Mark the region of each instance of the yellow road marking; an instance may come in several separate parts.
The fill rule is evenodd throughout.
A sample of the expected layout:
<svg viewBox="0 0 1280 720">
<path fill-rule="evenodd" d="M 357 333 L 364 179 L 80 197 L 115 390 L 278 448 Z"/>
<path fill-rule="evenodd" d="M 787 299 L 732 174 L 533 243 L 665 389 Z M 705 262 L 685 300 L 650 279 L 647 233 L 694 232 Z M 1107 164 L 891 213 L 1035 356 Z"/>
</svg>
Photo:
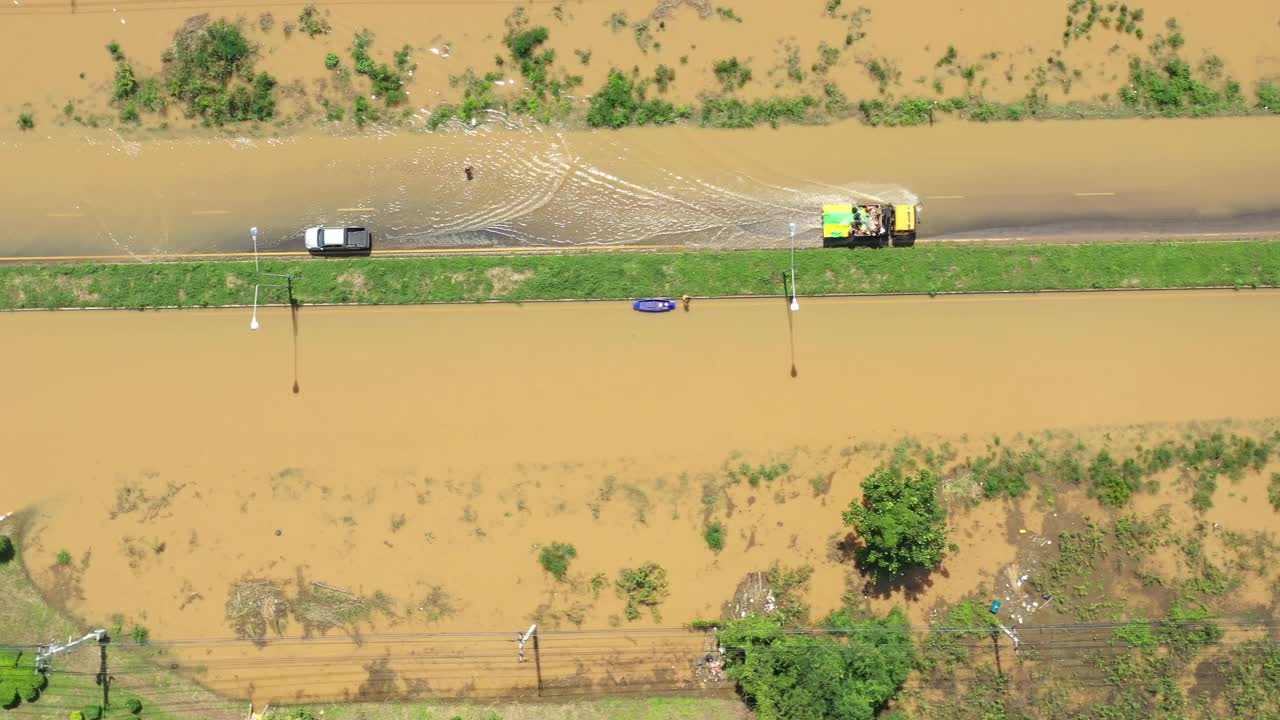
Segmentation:
<svg viewBox="0 0 1280 720">
<path fill-rule="evenodd" d="M 221 215 L 230 214 L 230 211 L 226 210 L 198 210 L 196 211 L 192 211 L 191 215 Z"/>
<path fill-rule="evenodd" d="M 375 208 L 359 207 L 353 208 L 339 208 L 335 211 L 340 212 L 371 212 L 375 211 Z"/>
<path fill-rule="evenodd" d="M 665 250 L 687 250 L 684 245 L 645 245 L 641 246 L 589 246 L 522 248 L 481 247 L 477 248 L 410 248 L 398 250 L 373 250 L 372 255 L 383 255 L 438 254 L 489 253 L 508 255 L 537 254 L 552 254 L 566 252 L 601 251 L 622 251 L 627 252 Z M 206 252 L 194 253 L 114 255 L 17 256 L 0 256 L 0 262 L 18 262 L 92 260 L 173 260 L 207 258 L 232 259 L 253 257 L 253 252 Z M 308 251 L 274 251 L 257 253 L 260 257 L 309 256 Z"/>
<path fill-rule="evenodd" d="M 1116 192 L 1089 192 L 1081 193 L 1077 192 L 1079 193 L 1074 193 L 1075 196 L 1080 197 L 1110 196 L 1116 195 Z"/>
<path fill-rule="evenodd" d="M 46 216 L 52 218 L 79 218 L 84 217 L 84 213 L 47 213 Z"/>
</svg>

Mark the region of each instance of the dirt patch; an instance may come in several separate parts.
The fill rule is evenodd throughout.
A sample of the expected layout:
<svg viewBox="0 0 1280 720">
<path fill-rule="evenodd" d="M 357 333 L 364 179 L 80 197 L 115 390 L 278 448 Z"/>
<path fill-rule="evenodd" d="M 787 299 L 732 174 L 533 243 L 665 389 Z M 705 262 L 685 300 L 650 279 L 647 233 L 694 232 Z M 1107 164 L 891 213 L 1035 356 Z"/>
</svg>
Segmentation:
<svg viewBox="0 0 1280 720">
<path fill-rule="evenodd" d="M 501 297 L 506 295 L 534 276 L 533 271 L 518 272 L 507 266 L 493 267 L 486 271 L 485 275 L 492 285 L 491 294 L 495 297 Z"/>
<path fill-rule="evenodd" d="M 228 289 L 233 289 L 245 285 L 244 281 L 236 275 L 232 273 L 227 273 L 225 277 L 225 284 Z"/>
<path fill-rule="evenodd" d="M 75 278 L 59 277 L 56 281 L 56 286 L 61 290 L 69 292 L 81 303 L 91 303 L 99 300 L 99 295 L 90 291 L 93 279 L 92 277 Z"/>
<path fill-rule="evenodd" d="M 358 271 L 351 271 L 338 276 L 336 279 L 339 284 L 347 286 L 351 293 L 356 296 L 367 296 L 367 292 L 365 275 Z"/>
</svg>

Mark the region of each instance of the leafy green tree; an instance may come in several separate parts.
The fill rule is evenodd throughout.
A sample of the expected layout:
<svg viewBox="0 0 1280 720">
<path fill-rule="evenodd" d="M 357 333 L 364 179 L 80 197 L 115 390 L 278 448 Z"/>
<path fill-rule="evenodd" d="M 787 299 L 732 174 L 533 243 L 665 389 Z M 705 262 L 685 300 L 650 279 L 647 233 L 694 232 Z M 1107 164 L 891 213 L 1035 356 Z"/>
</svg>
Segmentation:
<svg viewBox="0 0 1280 720">
<path fill-rule="evenodd" d="M 726 648 L 726 672 L 755 711 L 758 720 L 873 720 L 878 710 L 898 692 L 910 671 L 914 652 L 905 614 L 897 607 L 885 618 L 856 618 L 843 611 L 832 614 L 823 623 L 833 631 L 820 635 L 786 633 L 777 618 L 755 615 L 728 621 L 718 636 L 721 645 Z"/>
<path fill-rule="evenodd" d="M 863 569 L 885 578 L 895 578 L 914 568 L 934 569 L 940 565 L 944 550 L 948 548 L 945 510 L 937 503 L 938 479 L 927 470 L 920 470 L 917 475 L 905 474 L 897 467 L 879 468 L 862 481 L 862 502 L 853 501 L 843 515 L 844 524 L 854 529 L 862 538 L 863 544 L 857 551 L 858 563 Z"/>
</svg>

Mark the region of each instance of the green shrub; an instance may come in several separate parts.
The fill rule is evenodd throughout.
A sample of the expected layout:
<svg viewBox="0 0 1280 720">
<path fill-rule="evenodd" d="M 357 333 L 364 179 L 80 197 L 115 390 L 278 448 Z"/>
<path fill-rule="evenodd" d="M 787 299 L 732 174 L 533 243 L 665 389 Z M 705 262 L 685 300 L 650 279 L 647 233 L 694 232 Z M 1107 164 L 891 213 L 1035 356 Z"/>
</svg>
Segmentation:
<svg viewBox="0 0 1280 720">
<path fill-rule="evenodd" d="M 137 103 L 133 101 L 130 101 L 123 106 L 120 111 L 120 118 L 122 122 L 138 122 L 140 117 Z"/>
<path fill-rule="evenodd" d="M 115 99 L 122 100 L 131 96 L 138 89 L 138 84 L 130 64 L 123 62 L 117 64 L 115 76 L 114 95 Z"/>
<path fill-rule="evenodd" d="M 654 563 L 648 563 L 638 568 L 622 570 L 616 584 L 617 589 L 627 602 L 623 613 L 627 619 L 634 620 L 639 617 L 641 607 L 648 607 L 656 620 L 660 621 L 661 617 L 657 606 L 664 601 L 669 593 L 667 574 L 664 568 Z"/>
<path fill-rule="evenodd" d="M 718 553 L 724 548 L 724 530 L 723 525 L 717 521 L 707 525 L 704 531 L 704 538 L 709 548 Z"/>
<path fill-rule="evenodd" d="M 975 479 L 983 486 L 985 496 L 989 498 L 1001 496 L 1018 497 L 1026 493 L 1031 485 L 1029 476 L 1043 471 L 1041 453 L 1031 450 L 1015 453 L 1006 447 L 999 452 L 993 451 L 988 455 L 979 458 L 967 465 Z"/>
<path fill-rule="evenodd" d="M 343 108 L 335 106 L 328 109 L 326 115 L 326 119 L 331 122 L 339 122 L 343 120 L 345 113 Z"/>
<path fill-rule="evenodd" d="M 822 635 L 788 633 L 775 618 L 753 615 L 727 621 L 718 634 L 719 644 L 725 648 L 725 671 L 760 720 L 870 720 L 899 692 L 912 667 L 914 651 L 906 615 L 896 607 L 886 618 L 865 617 L 854 618 L 846 612 L 835 612 L 822 623 L 832 631 Z"/>
<path fill-rule="evenodd" d="M 958 56 L 957 50 L 953 45 L 949 45 L 946 52 L 943 57 L 936 62 L 935 67 L 939 68 L 944 66 L 953 64 L 956 60 Z"/>
<path fill-rule="evenodd" d="M 675 71 L 664 64 L 659 64 L 655 70 L 655 74 L 654 81 L 660 92 L 665 93 L 675 78 Z"/>
<path fill-rule="evenodd" d="M 152 77 L 144 79 L 138 88 L 135 99 L 140 107 L 150 112 L 159 112 L 165 109 L 166 99 L 159 79 Z"/>
<path fill-rule="evenodd" d="M 548 39 L 549 31 L 544 27 L 538 26 L 519 32 L 508 35 L 505 42 L 514 57 L 519 60 L 524 60 L 530 58 L 534 50 Z"/>
<path fill-rule="evenodd" d="M 709 98 L 703 105 L 701 119 L 703 126 L 726 128 L 741 128 L 752 127 L 765 122 L 776 128 L 783 122 L 802 122 L 808 119 L 809 109 L 817 104 L 817 100 L 809 96 L 789 99 L 775 98 L 767 100 L 757 100 L 747 103 L 735 98 Z"/>
<path fill-rule="evenodd" d="M 1089 491 L 1090 496 L 1095 497 L 1103 504 L 1112 507 L 1122 507 L 1128 504 L 1132 495 L 1140 487 L 1141 471 L 1131 457 L 1122 464 L 1117 464 L 1105 448 L 1098 454 L 1090 465 L 1088 472 L 1092 485 Z"/>
<path fill-rule="evenodd" d="M 869 125 L 906 126 L 925 124 L 930 123 L 933 104 L 930 100 L 909 97 L 901 100 L 895 105 L 890 105 L 880 100 L 862 101 L 859 106 L 864 122 Z"/>
<path fill-rule="evenodd" d="M 69 720 L 85 720 L 82 712 L 78 710 L 74 710 L 69 715 Z"/>
<path fill-rule="evenodd" d="M 937 501 L 939 480 L 927 470 L 920 470 L 917 475 L 903 474 L 900 467 L 878 468 L 863 480 L 861 502 L 854 500 L 843 514 L 844 524 L 854 529 L 861 536 L 862 544 L 855 553 L 862 570 L 887 578 L 897 578 L 912 568 L 934 569 L 941 564 L 943 552 L 948 546 L 947 537 L 946 514 Z"/>
<path fill-rule="evenodd" d="M 354 101 L 353 114 L 353 118 L 357 125 L 362 127 L 367 122 L 377 119 L 377 113 L 367 99 L 362 96 L 357 96 Z"/>
<path fill-rule="evenodd" d="M 24 112 L 18 114 L 18 127 L 22 130 L 31 130 L 34 126 L 34 120 L 32 114 Z"/>
<path fill-rule="evenodd" d="M 15 556 L 15 549 L 12 541 L 7 535 L 0 535 L 0 563 L 4 563 L 9 561 Z"/>
<path fill-rule="evenodd" d="M 617 128 L 633 125 L 658 124 L 668 124 L 683 116 L 687 118 L 687 113 L 679 112 L 673 104 L 655 99 L 644 99 L 641 88 L 630 77 L 617 70 L 611 70 L 604 86 L 591 99 L 586 118 L 588 126 Z"/>
<path fill-rule="evenodd" d="M 33 684 L 29 684 L 21 689 L 20 693 L 23 701 L 27 703 L 34 703 L 39 699 L 41 692 L 40 688 Z"/>
<path fill-rule="evenodd" d="M 327 34 L 331 29 L 329 22 L 323 17 L 315 4 L 308 4 L 302 10 L 299 16 L 299 27 L 310 36 L 314 37 L 320 34 Z"/>
<path fill-rule="evenodd" d="M 18 689 L 13 687 L 2 687 L 0 690 L 0 707 L 11 708 L 18 705 L 20 701 L 20 695 Z"/>
<path fill-rule="evenodd" d="M 1257 86 L 1256 93 L 1258 101 L 1257 104 L 1258 108 L 1275 113 L 1280 114 L 1280 85 L 1272 81 L 1262 81 Z"/>
<path fill-rule="evenodd" d="M 113 61 L 119 62 L 124 60 L 125 56 L 122 51 L 119 43 L 113 40 L 106 45 L 106 47 Z"/>
<path fill-rule="evenodd" d="M 999 115 L 999 110 L 998 106 L 982 100 L 977 107 L 971 109 L 969 115 L 970 119 L 982 122 L 987 122 L 998 119 Z"/>
<path fill-rule="evenodd" d="M 140 700 L 136 698 L 129 698 L 125 704 L 126 709 L 131 713 L 137 715 L 142 711 L 142 704 Z"/>
<path fill-rule="evenodd" d="M 374 96 L 383 96 L 385 104 L 390 106 L 404 101 L 407 97 L 403 90 L 403 79 L 400 73 L 395 71 L 385 63 L 377 64 L 368 53 L 373 41 L 373 36 L 367 30 L 356 36 L 353 45 L 352 56 L 357 73 L 370 77 Z"/>
<path fill-rule="evenodd" d="M 543 547 L 540 553 L 539 561 L 543 568 L 558 580 L 562 580 L 568 572 L 570 561 L 576 557 L 576 548 L 571 544 L 554 542 Z"/>
<path fill-rule="evenodd" d="M 91 705 L 86 705 L 81 711 L 84 720 L 99 720 L 102 716 L 102 709 L 100 705 L 93 704 Z"/>
<path fill-rule="evenodd" d="M 131 636 L 134 642 L 138 644 L 146 644 L 149 640 L 149 630 L 142 626 L 135 626 L 131 632 Z"/>
<path fill-rule="evenodd" d="M 324 63 L 326 69 L 333 70 L 339 66 L 340 62 L 339 56 L 335 53 L 330 52 L 326 55 Z"/>
<path fill-rule="evenodd" d="M 202 27 L 185 30 L 177 34 L 166 56 L 169 95 L 185 104 L 189 115 L 202 117 L 206 124 L 219 125 L 231 121 L 265 120 L 273 117 L 275 107 L 272 95 L 275 80 L 265 73 L 253 74 L 253 59 L 256 49 L 243 35 L 238 27 L 224 20 L 217 20 Z"/>
<path fill-rule="evenodd" d="M 73 559 L 69 552 L 64 549 L 59 551 L 56 556 L 56 564 L 59 566 L 71 566 Z"/>
<path fill-rule="evenodd" d="M 1180 58 L 1173 56 L 1166 59 L 1158 68 L 1135 58 L 1130 62 L 1130 84 L 1120 91 L 1122 102 L 1139 111 L 1167 116 L 1180 116 L 1184 115 L 1203 116 L 1246 112 L 1247 104 L 1238 83 L 1227 79 L 1220 89 L 1215 89 L 1193 77 L 1191 67 Z"/>
<path fill-rule="evenodd" d="M 748 65 L 734 57 L 718 61 L 713 66 L 713 72 L 724 88 L 727 93 L 742 87 L 751 80 L 752 74 Z"/>
</svg>

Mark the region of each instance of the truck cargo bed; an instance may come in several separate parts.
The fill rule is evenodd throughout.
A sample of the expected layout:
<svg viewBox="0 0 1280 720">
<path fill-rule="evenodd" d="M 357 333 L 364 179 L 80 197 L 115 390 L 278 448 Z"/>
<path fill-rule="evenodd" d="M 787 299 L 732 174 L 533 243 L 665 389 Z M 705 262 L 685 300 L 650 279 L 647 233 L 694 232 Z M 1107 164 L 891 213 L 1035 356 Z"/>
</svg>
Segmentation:
<svg viewBox="0 0 1280 720">
<path fill-rule="evenodd" d="M 371 237 L 369 231 L 364 228 L 351 228 L 346 231 L 345 246 L 350 249 L 361 250 L 365 250 L 370 249 L 371 243 Z"/>
</svg>

